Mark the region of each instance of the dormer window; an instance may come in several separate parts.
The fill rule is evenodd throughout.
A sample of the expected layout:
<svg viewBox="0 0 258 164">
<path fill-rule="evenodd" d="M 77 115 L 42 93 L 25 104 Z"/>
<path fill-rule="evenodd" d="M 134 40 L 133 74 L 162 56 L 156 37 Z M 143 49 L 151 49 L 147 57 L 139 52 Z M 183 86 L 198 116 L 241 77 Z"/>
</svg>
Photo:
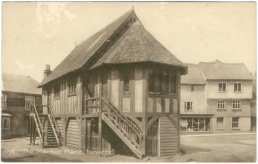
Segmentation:
<svg viewBox="0 0 258 164">
<path fill-rule="evenodd" d="M 234 92 L 241 92 L 242 87 L 240 82 L 235 82 L 234 85 Z"/>
<path fill-rule="evenodd" d="M 220 82 L 218 86 L 218 91 L 221 92 L 226 92 L 226 86 L 227 88 L 226 82 Z"/>
</svg>

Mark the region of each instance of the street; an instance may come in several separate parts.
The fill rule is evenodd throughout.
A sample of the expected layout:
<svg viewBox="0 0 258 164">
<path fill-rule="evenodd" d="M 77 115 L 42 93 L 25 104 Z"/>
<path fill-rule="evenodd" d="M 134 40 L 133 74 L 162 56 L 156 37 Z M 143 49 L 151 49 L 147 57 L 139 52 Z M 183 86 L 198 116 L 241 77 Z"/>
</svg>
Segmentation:
<svg viewBox="0 0 258 164">
<path fill-rule="evenodd" d="M 15 139 L 7 141 L 2 142 L 2 161 L 10 161 L 35 162 L 39 161 L 50 162 L 256 162 L 256 134 L 243 134 L 239 134 L 225 134 L 219 135 L 215 134 L 198 136 L 194 135 L 187 135 L 181 136 L 181 154 L 176 155 L 172 157 L 146 157 L 142 159 L 137 159 L 130 156 L 126 156 L 118 155 L 107 157 L 101 157 L 97 155 L 84 155 L 81 151 L 64 148 L 58 149 L 59 148 L 46 149 L 42 149 L 40 145 L 30 146 L 25 138 L 19 139 Z"/>
</svg>

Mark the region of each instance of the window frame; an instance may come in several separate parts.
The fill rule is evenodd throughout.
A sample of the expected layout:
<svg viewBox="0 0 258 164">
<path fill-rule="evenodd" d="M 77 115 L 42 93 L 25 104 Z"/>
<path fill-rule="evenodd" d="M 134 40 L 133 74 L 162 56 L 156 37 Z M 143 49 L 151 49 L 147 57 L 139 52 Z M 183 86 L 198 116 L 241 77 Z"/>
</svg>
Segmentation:
<svg viewBox="0 0 258 164">
<path fill-rule="evenodd" d="M 5 130 L 9 130 L 11 128 L 10 124 L 11 124 L 9 116 L 8 118 L 2 118 L 3 122 L 2 123 L 3 126 L 1 127 Z M 4 122 L 6 119 L 8 122 L 7 126 L 8 124 L 8 127 L 5 127 L 5 123 Z"/>
<path fill-rule="evenodd" d="M 242 91 L 242 82 L 234 82 L 234 92 L 239 93 L 243 92 Z M 239 86 L 237 85 L 235 89 L 235 86 L 237 84 L 241 85 L 240 86 L 240 90 L 239 91 Z M 238 90 L 235 90 L 236 89 Z"/>
<path fill-rule="evenodd" d="M 232 125 L 232 129 L 239 129 L 239 117 L 232 117 Z M 237 126 L 233 126 L 235 124 L 237 124 Z M 234 119 L 237 119 L 235 122 Z"/>
<path fill-rule="evenodd" d="M 218 92 L 223 93 L 223 92 L 227 92 L 227 82 L 219 82 L 218 85 Z M 220 84 L 222 84 L 222 89 L 221 91 L 220 89 Z M 225 85 L 225 91 L 223 88 L 224 88 L 223 85 L 224 83 Z"/>
<path fill-rule="evenodd" d="M 192 102 L 188 101 L 186 102 L 184 102 L 184 107 L 186 112 L 189 112 L 193 110 L 192 107 Z M 189 110 L 188 108 L 189 106 Z"/>
<path fill-rule="evenodd" d="M 224 117 L 218 117 L 216 118 L 216 124 L 217 126 L 216 127 L 217 129 L 225 129 L 225 120 Z M 222 119 L 222 121 L 220 119 Z M 221 126 L 218 126 L 221 125 Z M 219 120 L 220 120 L 220 121 Z"/>
<path fill-rule="evenodd" d="M 59 98 L 60 98 L 61 87 L 60 84 L 56 84 L 55 86 L 54 84 L 54 98 L 58 99 Z"/>
<path fill-rule="evenodd" d="M 36 103 L 35 102 L 35 97 L 33 96 L 25 96 L 25 110 L 30 110 L 30 104 Z"/>
<path fill-rule="evenodd" d="M 195 92 L 195 85 L 191 85 L 191 92 Z"/>
<path fill-rule="evenodd" d="M 76 84 L 76 79 L 72 79 L 74 80 L 69 80 L 68 83 L 68 88 L 67 86 L 68 92 L 68 96 L 71 96 L 76 95 L 76 86 L 77 82 Z"/>
<path fill-rule="evenodd" d="M 130 69 L 128 68 L 124 68 L 122 69 L 122 73 L 123 87 L 123 93 L 130 93 L 131 88 L 130 87 L 130 79 L 131 81 L 130 76 L 131 78 Z M 129 89 L 124 89 L 127 88 Z"/>
<path fill-rule="evenodd" d="M 239 100 L 233 100 L 232 103 L 232 109 L 241 109 L 241 101 Z"/>
<path fill-rule="evenodd" d="M 223 100 L 218 100 L 217 103 L 217 109 L 225 109 L 225 101 Z"/>
</svg>

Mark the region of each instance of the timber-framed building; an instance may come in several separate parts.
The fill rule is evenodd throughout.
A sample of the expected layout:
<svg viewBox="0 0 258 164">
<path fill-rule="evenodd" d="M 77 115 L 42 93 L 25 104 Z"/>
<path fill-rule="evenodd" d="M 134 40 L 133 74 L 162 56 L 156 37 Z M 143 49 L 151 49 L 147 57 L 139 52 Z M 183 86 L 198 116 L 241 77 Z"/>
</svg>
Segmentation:
<svg viewBox="0 0 258 164">
<path fill-rule="evenodd" d="M 51 72 L 49 65 L 45 71 L 46 75 L 39 87 L 42 87 L 43 93 L 43 113 L 38 113 L 40 106 L 34 106 L 32 113 L 37 130 L 41 137 L 41 141 L 44 146 L 67 146 L 87 152 L 96 150 L 121 154 L 136 155 L 139 159 L 143 156 L 166 156 L 175 154 L 179 151 L 180 141 L 179 133 L 180 95 L 180 76 L 187 72 L 187 67 L 154 38 L 143 26 L 133 10 L 130 10 L 119 18 L 80 44 Z M 46 117 L 45 121 L 39 121 L 41 117 Z"/>
</svg>

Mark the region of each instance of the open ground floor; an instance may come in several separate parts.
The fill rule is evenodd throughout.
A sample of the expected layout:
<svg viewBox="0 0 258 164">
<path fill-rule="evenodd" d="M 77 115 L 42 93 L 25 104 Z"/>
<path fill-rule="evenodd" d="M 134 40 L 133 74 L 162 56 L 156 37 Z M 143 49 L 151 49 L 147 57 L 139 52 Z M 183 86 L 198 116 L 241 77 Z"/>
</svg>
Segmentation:
<svg viewBox="0 0 258 164">
<path fill-rule="evenodd" d="M 181 136 L 181 153 L 173 156 L 161 157 L 146 157 L 142 159 L 138 159 L 132 156 L 119 155 L 107 156 L 102 156 L 101 158 L 99 154 L 85 154 L 80 151 L 72 149 L 66 147 L 62 148 L 43 148 L 39 145 L 30 146 L 29 141 L 24 138 L 20 138 L 16 139 L 2 141 L 2 161 L 31 162 L 77 162 L 256 162 L 256 133 L 231 133 L 229 134 L 213 134 L 193 135 L 189 135 Z"/>
</svg>

